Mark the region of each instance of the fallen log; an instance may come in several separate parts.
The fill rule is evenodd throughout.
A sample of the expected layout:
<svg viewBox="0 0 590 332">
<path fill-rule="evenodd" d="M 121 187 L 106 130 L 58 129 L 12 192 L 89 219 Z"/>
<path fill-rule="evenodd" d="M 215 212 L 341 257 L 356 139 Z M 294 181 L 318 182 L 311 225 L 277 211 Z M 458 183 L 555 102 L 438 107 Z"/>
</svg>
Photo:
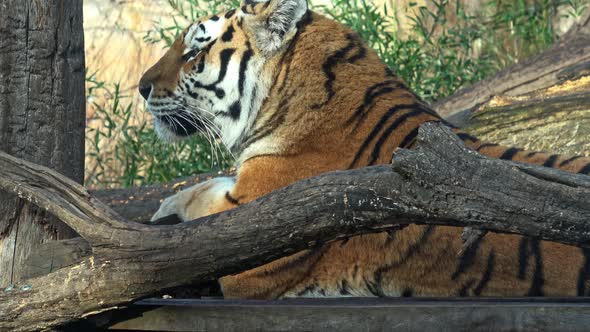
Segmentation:
<svg viewBox="0 0 590 332">
<path fill-rule="evenodd" d="M 471 114 L 468 125 L 464 129 L 473 135 L 485 141 L 492 142 L 507 146 L 516 146 L 529 151 L 548 151 L 559 154 L 573 156 L 578 155 L 582 156 L 590 153 L 590 101 L 590 85 L 582 91 L 569 91 L 564 95 L 551 95 L 537 92 L 512 98 L 501 97 L 495 98 L 492 102 Z"/>
<path fill-rule="evenodd" d="M 433 104 L 436 111 L 455 125 L 462 127 L 468 124 L 471 112 L 490 101 L 494 96 L 518 96 L 549 87 L 571 80 L 590 75 L 590 11 L 586 11 L 580 22 L 576 25 L 560 40 L 544 52 L 502 70 L 493 76 L 460 90 L 452 95 Z"/>
<path fill-rule="evenodd" d="M 91 195 L 81 186 L 51 170 L 0 153 L 0 188 L 13 192 L 45 209 L 67 223 L 90 244 L 92 254 L 73 265 L 44 276 L 30 279 L 0 291 L 0 330 L 32 331 L 54 327 L 64 323 L 118 307 L 161 290 L 239 272 L 316 245 L 355 235 L 394 229 L 411 223 L 462 226 L 520 234 L 581 246 L 590 246 L 590 177 L 529 165 L 490 159 L 464 147 L 452 132 L 440 124 L 428 123 L 420 129 L 416 150 L 398 150 L 391 166 L 379 166 L 356 170 L 330 173 L 301 181 L 235 209 L 182 224 L 155 226 L 129 222 Z"/>
</svg>

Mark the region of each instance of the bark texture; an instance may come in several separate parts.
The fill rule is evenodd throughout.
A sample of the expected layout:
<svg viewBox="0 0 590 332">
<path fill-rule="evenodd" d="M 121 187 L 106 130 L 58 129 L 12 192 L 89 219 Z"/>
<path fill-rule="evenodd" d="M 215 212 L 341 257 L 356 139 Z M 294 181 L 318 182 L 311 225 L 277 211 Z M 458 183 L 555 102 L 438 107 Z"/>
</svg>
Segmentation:
<svg viewBox="0 0 590 332">
<path fill-rule="evenodd" d="M 515 233 L 582 246 L 590 246 L 590 204 L 590 177 L 545 168 L 486 158 L 466 148 L 449 129 L 439 124 L 429 123 L 421 127 L 416 150 L 399 150 L 390 166 L 381 166 L 343 172 L 336 172 L 301 181 L 241 207 L 194 221 L 175 225 L 152 226 L 126 221 L 76 183 L 48 169 L 0 153 L 0 187 L 15 192 L 63 220 L 90 243 L 92 255 L 83 258 L 74 265 L 0 291 L 0 329 L 29 331 L 53 327 L 66 322 L 121 306 L 135 299 L 147 296 L 161 290 L 242 271 L 318 244 L 353 235 L 395 229 L 410 223 L 464 226 Z"/>
<path fill-rule="evenodd" d="M 73 0 L 3 0 L 0 4 L 0 150 L 17 157 L 47 166 L 79 182 L 83 181 L 85 107 L 84 90 L 85 68 L 82 17 L 82 2 Z M 20 279 L 22 262 L 32 248 L 45 241 L 70 237 L 76 234 L 71 229 L 25 201 L 5 192 L 0 192 L 0 285 L 5 287 Z"/>
<path fill-rule="evenodd" d="M 483 140 L 509 146 L 515 146 L 531 151 L 547 151 L 564 155 L 575 156 L 590 155 L 590 105 L 590 86 L 585 90 L 565 95 L 549 96 L 542 94 L 535 96 L 520 96 L 514 100 L 509 99 L 496 105 L 488 105 L 470 115 L 469 124 L 464 129 Z"/>
</svg>

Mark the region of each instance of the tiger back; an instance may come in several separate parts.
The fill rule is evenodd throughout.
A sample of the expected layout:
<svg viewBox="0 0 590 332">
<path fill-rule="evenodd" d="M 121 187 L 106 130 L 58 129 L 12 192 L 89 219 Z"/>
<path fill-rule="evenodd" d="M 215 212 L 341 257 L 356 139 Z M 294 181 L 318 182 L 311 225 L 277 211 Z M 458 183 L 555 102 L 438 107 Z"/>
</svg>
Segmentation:
<svg viewBox="0 0 590 332">
<path fill-rule="evenodd" d="M 175 140 L 200 132 L 214 132 L 237 156 L 237 177 L 216 178 L 187 189 L 165 200 L 153 219 L 173 214 L 189 220 L 237 207 L 299 180 L 326 172 L 389 163 L 396 148 L 413 148 L 420 124 L 429 121 L 444 121 L 400 80 L 355 33 L 343 25 L 308 10 L 306 0 L 272 0 L 268 1 L 245 1 L 240 8 L 200 19 L 188 27 L 161 59 L 141 79 L 139 89 L 154 117 L 156 129 L 163 139 Z M 396 232 L 364 235 L 316 247 L 239 274 L 220 278 L 225 297 L 268 299 L 293 296 L 449 296 L 586 295 L 590 275 L 589 252 L 575 247 L 513 235 L 489 233 L 462 254 L 461 228 L 412 225 Z M 488 156 L 543 165 L 585 174 L 590 173 L 590 159 L 579 157 L 572 158 L 488 144 L 454 128 L 466 145 Z"/>
</svg>

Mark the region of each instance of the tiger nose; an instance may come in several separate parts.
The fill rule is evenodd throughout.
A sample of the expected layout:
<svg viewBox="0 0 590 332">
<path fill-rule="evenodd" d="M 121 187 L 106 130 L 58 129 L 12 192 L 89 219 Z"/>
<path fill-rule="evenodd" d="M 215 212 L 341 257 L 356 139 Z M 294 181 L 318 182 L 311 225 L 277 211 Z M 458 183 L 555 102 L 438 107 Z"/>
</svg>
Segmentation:
<svg viewBox="0 0 590 332">
<path fill-rule="evenodd" d="M 150 95 L 152 89 L 152 85 L 150 84 L 142 85 L 140 84 L 138 88 L 139 90 L 139 92 L 143 98 L 147 101 Z"/>
</svg>

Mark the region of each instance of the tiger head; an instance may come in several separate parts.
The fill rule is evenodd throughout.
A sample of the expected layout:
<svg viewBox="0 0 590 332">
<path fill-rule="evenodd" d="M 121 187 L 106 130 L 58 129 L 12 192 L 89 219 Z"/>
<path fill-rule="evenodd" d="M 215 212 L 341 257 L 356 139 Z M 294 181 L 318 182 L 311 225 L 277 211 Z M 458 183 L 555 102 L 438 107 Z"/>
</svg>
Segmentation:
<svg viewBox="0 0 590 332">
<path fill-rule="evenodd" d="M 177 39 L 161 59 L 142 76 L 139 85 L 140 94 L 146 99 L 148 108 L 154 117 L 156 132 L 164 139 L 182 138 L 198 132 L 213 131 L 232 149 L 237 149 L 252 126 L 274 80 L 273 71 L 282 50 L 286 48 L 297 32 L 297 25 L 307 13 L 307 0 L 273 0 L 265 2 L 245 0 L 240 8 L 200 19 L 189 26 Z"/>
</svg>

